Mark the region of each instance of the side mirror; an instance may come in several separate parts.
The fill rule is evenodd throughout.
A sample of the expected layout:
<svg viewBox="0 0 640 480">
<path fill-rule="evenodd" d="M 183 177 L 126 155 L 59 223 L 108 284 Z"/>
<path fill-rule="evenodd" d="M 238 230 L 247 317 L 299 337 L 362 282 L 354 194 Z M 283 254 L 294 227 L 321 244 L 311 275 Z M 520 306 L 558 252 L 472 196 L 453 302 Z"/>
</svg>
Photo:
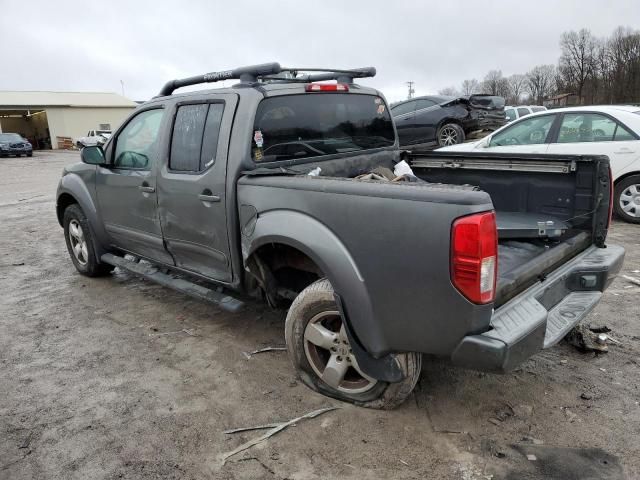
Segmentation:
<svg viewBox="0 0 640 480">
<path fill-rule="evenodd" d="M 100 146 L 86 146 L 81 151 L 81 159 L 83 163 L 93 165 L 102 165 L 106 164 L 106 161 L 103 150 Z"/>
</svg>

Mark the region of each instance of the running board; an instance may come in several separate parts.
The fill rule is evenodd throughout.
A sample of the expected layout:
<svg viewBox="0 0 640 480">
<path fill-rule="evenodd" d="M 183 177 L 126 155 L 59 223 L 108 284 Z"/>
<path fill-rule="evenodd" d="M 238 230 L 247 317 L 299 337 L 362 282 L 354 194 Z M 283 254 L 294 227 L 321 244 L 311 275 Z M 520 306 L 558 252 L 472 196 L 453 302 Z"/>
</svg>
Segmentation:
<svg viewBox="0 0 640 480">
<path fill-rule="evenodd" d="M 201 300 L 216 304 L 221 308 L 230 312 L 237 312 L 244 307 L 244 302 L 238 299 L 220 292 L 204 287 L 181 278 L 175 278 L 172 276 L 161 272 L 154 266 L 150 264 L 147 265 L 138 263 L 110 253 L 106 253 L 101 256 L 101 261 L 110 265 L 124 269 L 136 275 L 152 281 L 164 286 L 181 292 Z"/>
</svg>

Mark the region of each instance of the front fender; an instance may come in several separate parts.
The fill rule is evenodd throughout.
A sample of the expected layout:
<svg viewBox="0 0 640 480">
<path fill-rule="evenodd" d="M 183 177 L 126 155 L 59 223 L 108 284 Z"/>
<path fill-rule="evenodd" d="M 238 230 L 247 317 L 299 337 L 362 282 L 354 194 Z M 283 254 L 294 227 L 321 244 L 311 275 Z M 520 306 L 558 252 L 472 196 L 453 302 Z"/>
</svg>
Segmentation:
<svg viewBox="0 0 640 480">
<path fill-rule="evenodd" d="M 273 243 L 285 244 L 295 248 L 304 253 L 316 263 L 331 283 L 336 293 L 342 300 L 344 312 L 357 339 L 367 351 L 371 351 L 370 346 L 384 344 L 384 340 L 376 322 L 374 322 L 373 308 L 367 286 L 351 255 L 339 238 L 326 226 L 310 216 L 290 210 L 273 210 L 259 215 L 250 236 L 243 235 L 242 242 L 243 260 L 245 261 L 262 245 Z"/>
<path fill-rule="evenodd" d="M 68 195 L 71 196 L 84 212 L 91 226 L 93 235 L 92 235 L 94 250 L 98 261 L 103 253 L 107 252 L 106 246 L 110 243 L 100 215 L 98 211 L 95 199 L 88 187 L 85 179 L 78 174 L 74 173 L 68 173 L 61 178 L 58 186 L 56 198 L 56 207 L 58 211 L 58 218 L 61 225 L 64 213 L 61 208 L 66 202 L 62 200 Z"/>
</svg>

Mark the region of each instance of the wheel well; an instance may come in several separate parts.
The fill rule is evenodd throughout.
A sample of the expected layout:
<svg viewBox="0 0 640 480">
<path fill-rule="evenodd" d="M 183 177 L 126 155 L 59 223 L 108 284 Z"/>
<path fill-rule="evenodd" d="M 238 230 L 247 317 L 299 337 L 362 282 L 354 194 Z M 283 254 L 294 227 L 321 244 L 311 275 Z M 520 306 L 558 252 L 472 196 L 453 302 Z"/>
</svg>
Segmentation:
<svg viewBox="0 0 640 480">
<path fill-rule="evenodd" d="M 324 276 L 323 272 L 311 258 L 303 252 L 286 244 L 273 243 L 260 246 L 247 260 L 246 265 L 252 277 L 266 296 L 272 306 L 281 305 L 288 300 L 293 300 L 297 294 L 309 285 Z"/>
<path fill-rule="evenodd" d="M 67 193 L 62 193 L 58 198 L 56 204 L 56 211 L 58 220 L 60 225 L 63 226 L 63 220 L 64 212 L 68 206 L 79 202 L 71 195 Z"/>
<path fill-rule="evenodd" d="M 616 186 L 622 181 L 631 176 L 640 176 L 640 171 L 631 171 L 633 172 L 629 172 L 623 175 L 614 181 L 614 186 Z"/>
<path fill-rule="evenodd" d="M 464 130 L 463 126 L 462 126 L 461 122 L 454 118 L 445 118 L 438 123 L 436 130 L 436 134 L 441 127 L 446 124 L 455 124 L 459 126 Z"/>
</svg>

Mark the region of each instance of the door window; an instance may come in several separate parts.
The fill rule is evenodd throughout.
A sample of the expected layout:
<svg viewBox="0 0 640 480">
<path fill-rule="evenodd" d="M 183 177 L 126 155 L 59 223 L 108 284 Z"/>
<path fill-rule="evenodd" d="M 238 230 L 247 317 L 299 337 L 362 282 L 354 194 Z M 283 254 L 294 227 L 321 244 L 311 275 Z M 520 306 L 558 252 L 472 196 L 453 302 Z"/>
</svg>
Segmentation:
<svg viewBox="0 0 640 480">
<path fill-rule="evenodd" d="M 172 137 L 169 164 L 169 168 L 174 171 L 187 172 L 200 172 L 205 170 L 215 163 L 220 127 L 224 106 L 221 102 L 213 104 L 206 104 L 184 105 L 179 107 L 176 114 Z"/>
<path fill-rule="evenodd" d="M 490 142 L 490 147 L 501 146 L 525 145 L 536 144 L 542 144 L 546 142 L 547 137 L 556 117 L 555 115 L 543 115 L 522 120 L 517 122 L 494 135 Z"/>
<path fill-rule="evenodd" d="M 512 121 L 516 119 L 516 114 L 514 109 L 509 109 L 505 110 L 505 115 L 508 121 Z"/>
<path fill-rule="evenodd" d="M 392 114 L 394 117 L 412 112 L 415 110 L 416 102 L 412 101 L 413 102 L 409 102 L 395 106 L 392 110 Z"/>
<path fill-rule="evenodd" d="M 618 137 L 617 130 L 620 129 L 620 140 L 625 139 L 625 132 L 628 136 L 630 134 L 614 120 L 604 115 L 592 113 L 575 113 L 571 114 L 565 114 L 559 131 L 557 143 L 601 142 L 606 141 L 612 141 Z"/>
<path fill-rule="evenodd" d="M 531 113 L 528 108 L 527 108 L 522 107 L 517 109 L 519 117 L 523 117 Z"/>
<path fill-rule="evenodd" d="M 150 170 L 156 153 L 157 141 L 164 110 L 160 109 L 154 109 L 142 112 L 133 118 L 124 128 L 119 134 L 116 140 L 114 159 L 113 163 L 115 168 L 131 169 Z"/>
<path fill-rule="evenodd" d="M 415 106 L 415 110 L 419 110 L 434 106 L 435 102 L 425 99 L 418 99 L 416 102 Z"/>
</svg>

